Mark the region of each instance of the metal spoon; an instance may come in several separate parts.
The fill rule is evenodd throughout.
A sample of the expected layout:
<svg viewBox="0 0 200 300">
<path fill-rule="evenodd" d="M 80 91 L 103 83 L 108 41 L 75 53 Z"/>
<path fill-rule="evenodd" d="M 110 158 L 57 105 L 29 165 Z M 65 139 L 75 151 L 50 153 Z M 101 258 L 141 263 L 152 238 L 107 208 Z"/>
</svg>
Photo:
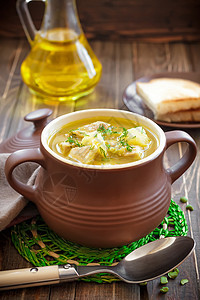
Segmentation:
<svg viewBox="0 0 200 300">
<path fill-rule="evenodd" d="M 115 266 L 104 266 L 100 265 L 96 266 L 79 266 L 68 264 L 60 266 L 56 265 L 52 266 L 27 268 L 28 269 L 21 269 L 5 271 L 0 271 L 0 290 L 12 289 L 35 286 L 53 284 L 75 280 L 80 278 L 98 273 L 111 273 L 128 283 L 138 283 L 154 279 L 168 272 L 177 266 L 191 254 L 195 246 L 195 243 L 193 239 L 189 237 L 169 237 L 149 243 L 139 248 L 132 252 L 123 259 Z"/>
</svg>

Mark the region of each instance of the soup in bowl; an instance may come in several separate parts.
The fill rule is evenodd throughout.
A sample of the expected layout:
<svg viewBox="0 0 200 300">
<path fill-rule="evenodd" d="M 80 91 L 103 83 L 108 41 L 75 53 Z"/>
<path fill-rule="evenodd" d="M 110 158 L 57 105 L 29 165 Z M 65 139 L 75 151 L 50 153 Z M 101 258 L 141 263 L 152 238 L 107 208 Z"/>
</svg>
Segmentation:
<svg viewBox="0 0 200 300">
<path fill-rule="evenodd" d="M 118 118 L 113 118 L 100 116 L 95 118 L 84 119 L 69 123 L 58 130 L 50 136 L 48 143 L 49 147 L 58 155 L 65 159 L 82 164 L 93 165 L 100 165 L 103 167 L 107 167 L 120 164 L 128 163 L 140 160 L 154 152 L 158 146 L 159 142 L 155 133 L 141 125 L 141 124 L 128 119 Z"/>
<path fill-rule="evenodd" d="M 196 146 L 194 140 L 186 133 L 182 131 L 172 131 L 165 134 L 161 128 L 148 118 L 126 111 L 111 109 L 93 109 L 66 114 L 59 117 L 48 124 L 42 131 L 40 148 L 21 150 L 11 154 L 6 163 L 6 175 L 9 182 L 14 189 L 36 204 L 41 215 L 48 225 L 57 233 L 68 240 L 92 247 L 113 247 L 126 244 L 145 236 L 158 226 L 165 216 L 169 208 L 171 196 L 171 184 L 184 173 L 194 160 L 196 153 Z M 13 174 L 15 167 L 25 161 L 31 161 L 39 163 L 41 167 L 34 186 L 28 186 L 17 180 Z M 168 146 L 178 142 L 188 142 L 188 148 L 183 157 L 172 167 L 166 168 L 163 163 L 163 156 Z"/>
</svg>

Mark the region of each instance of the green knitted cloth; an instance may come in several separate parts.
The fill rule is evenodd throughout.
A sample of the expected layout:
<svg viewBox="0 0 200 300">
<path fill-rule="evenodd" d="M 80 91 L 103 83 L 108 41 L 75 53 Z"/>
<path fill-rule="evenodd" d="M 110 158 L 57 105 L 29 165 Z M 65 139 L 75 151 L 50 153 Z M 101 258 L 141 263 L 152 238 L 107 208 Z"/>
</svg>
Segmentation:
<svg viewBox="0 0 200 300">
<path fill-rule="evenodd" d="M 172 200 L 167 215 L 159 226 L 152 232 L 145 237 L 135 242 L 119 247 L 106 249 L 94 248 L 88 248 L 63 239 L 55 233 L 48 227 L 40 216 L 12 227 L 11 232 L 12 240 L 16 248 L 21 255 L 35 266 L 46 266 L 58 264 L 59 265 L 69 263 L 80 265 L 100 264 L 105 265 L 110 265 L 115 264 L 118 262 L 128 254 L 137 248 L 150 242 L 163 237 L 179 236 L 183 236 L 187 235 L 188 227 L 183 213 L 179 206 Z M 92 281 L 100 283 L 118 281 L 120 281 L 112 275 L 103 273 L 101 274 L 97 274 L 86 278 L 82 278 L 81 280 L 88 281 Z"/>
</svg>

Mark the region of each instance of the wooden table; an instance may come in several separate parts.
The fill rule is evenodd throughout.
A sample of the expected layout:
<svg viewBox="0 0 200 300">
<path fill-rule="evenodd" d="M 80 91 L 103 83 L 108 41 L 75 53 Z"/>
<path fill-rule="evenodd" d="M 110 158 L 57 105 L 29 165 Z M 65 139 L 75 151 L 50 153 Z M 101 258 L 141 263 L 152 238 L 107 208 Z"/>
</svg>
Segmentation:
<svg viewBox="0 0 200 300">
<path fill-rule="evenodd" d="M 24 116 L 31 111 L 48 106 L 53 110 L 53 118 L 68 112 L 90 108 L 125 108 L 122 101 L 122 94 L 126 86 L 135 79 L 148 74 L 170 71 L 191 71 L 200 72 L 200 43 L 149 43 L 135 42 L 131 43 L 109 42 L 90 42 L 93 48 L 103 65 L 103 73 L 102 78 L 94 93 L 78 101 L 64 104 L 49 105 L 39 102 L 29 93 L 28 89 L 22 82 L 20 74 L 20 67 L 22 62 L 29 50 L 27 42 L 23 39 L 15 39 L 1 38 L 0 45 L 0 142 L 12 135 L 28 124 L 23 121 Z M 195 139 L 198 147 L 198 154 L 196 160 L 187 172 L 173 184 L 172 197 L 181 207 L 185 214 L 189 228 L 188 235 L 193 237 L 197 243 L 195 251 L 179 268 L 180 272 L 179 277 L 175 280 L 170 280 L 168 284 L 169 292 L 163 296 L 159 291 L 161 287 L 159 279 L 149 282 L 146 288 L 135 284 L 127 284 L 120 282 L 109 284 L 100 284 L 80 282 L 65 283 L 58 286 L 48 286 L 10 291 L 0 292 L 0 299 L 53 299 L 74 299 L 78 300 L 91 299 L 132 299 L 136 300 L 143 299 L 177 299 L 184 300 L 200 299 L 199 284 L 200 244 L 200 201 L 199 197 L 200 191 L 200 156 L 199 152 L 200 146 L 200 129 L 187 129 L 186 131 Z M 0 270 L 28 267 L 31 266 L 17 252 L 11 242 L 9 229 L 0 233 Z M 165 159 L 167 164 L 172 164 L 176 153 L 182 154 L 183 148 L 179 143 L 168 150 Z M 179 201 L 181 196 L 186 196 L 194 208 L 192 212 L 185 210 L 186 205 Z M 180 285 L 180 278 L 189 278 L 189 283 L 184 286 Z M 170 130 L 165 126 L 164 130 Z"/>
</svg>

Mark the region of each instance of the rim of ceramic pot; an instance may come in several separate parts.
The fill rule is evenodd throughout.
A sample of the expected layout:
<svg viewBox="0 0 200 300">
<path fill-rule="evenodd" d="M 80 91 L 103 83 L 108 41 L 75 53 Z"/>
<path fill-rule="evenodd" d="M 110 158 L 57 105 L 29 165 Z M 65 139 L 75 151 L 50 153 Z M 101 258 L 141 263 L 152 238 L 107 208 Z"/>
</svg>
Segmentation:
<svg viewBox="0 0 200 300">
<path fill-rule="evenodd" d="M 70 113 L 58 117 L 49 123 L 43 130 L 41 136 L 41 143 L 48 153 L 58 160 L 70 165 L 83 168 L 92 169 L 116 169 L 127 168 L 144 164 L 156 158 L 163 150 L 166 144 L 166 138 L 164 133 L 162 129 L 154 122 L 146 117 L 142 116 L 138 114 L 123 110 L 113 109 L 90 109 L 86 110 L 83 110 Z M 152 153 L 146 157 L 138 161 L 123 164 L 113 165 L 91 165 L 75 162 L 68 159 L 60 156 L 51 149 L 48 144 L 48 141 L 50 137 L 61 129 L 61 128 L 69 123 L 83 119 L 93 118 L 91 117 L 98 117 L 123 118 L 128 119 L 135 122 L 139 125 L 145 126 L 155 133 L 158 139 L 158 146 L 156 150 Z"/>
</svg>

